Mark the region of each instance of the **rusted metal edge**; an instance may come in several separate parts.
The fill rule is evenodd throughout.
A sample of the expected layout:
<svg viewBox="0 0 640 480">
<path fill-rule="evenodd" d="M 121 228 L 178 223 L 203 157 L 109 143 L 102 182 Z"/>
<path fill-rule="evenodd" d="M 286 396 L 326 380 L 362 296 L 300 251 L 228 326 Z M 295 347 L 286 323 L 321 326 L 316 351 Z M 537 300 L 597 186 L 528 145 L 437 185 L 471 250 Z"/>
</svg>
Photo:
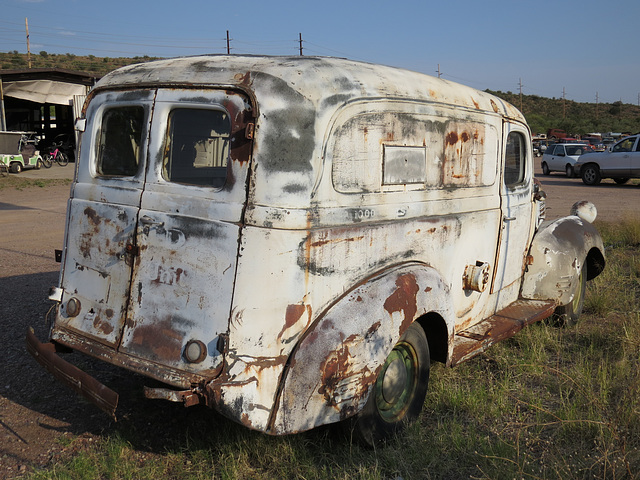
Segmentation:
<svg viewBox="0 0 640 480">
<path fill-rule="evenodd" d="M 115 411 L 117 407 L 119 394 L 107 387 L 91 376 L 58 356 L 56 352 L 56 346 L 52 343 L 41 343 L 35 335 L 33 328 L 29 328 L 26 337 L 27 351 L 48 371 L 57 379 L 71 388 L 116 420 Z"/>
<path fill-rule="evenodd" d="M 488 318 L 464 331 L 457 332 L 454 338 L 453 351 L 450 362 L 450 367 L 466 361 L 484 351 L 492 345 L 498 342 L 513 336 L 526 326 L 549 317 L 554 311 L 557 306 L 555 302 L 520 299 Z"/>
<path fill-rule="evenodd" d="M 188 407 L 200 404 L 206 404 L 206 397 L 190 390 L 179 391 L 163 388 L 153 388 L 145 386 L 144 391 L 145 398 L 165 400 L 178 403 L 182 403 L 185 407 Z"/>
<path fill-rule="evenodd" d="M 209 371 L 206 375 L 202 375 L 170 367 L 121 352 L 115 353 L 113 349 L 91 339 L 85 337 L 69 328 L 63 328 L 57 325 L 54 330 L 55 341 L 84 354 L 102 360 L 106 362 L 149 377 L 177 388 L 187 389 L 195 385 L 203 385 L 218 376 L 224 367 L 224 362 L 214 371 Z"/>
</svg>

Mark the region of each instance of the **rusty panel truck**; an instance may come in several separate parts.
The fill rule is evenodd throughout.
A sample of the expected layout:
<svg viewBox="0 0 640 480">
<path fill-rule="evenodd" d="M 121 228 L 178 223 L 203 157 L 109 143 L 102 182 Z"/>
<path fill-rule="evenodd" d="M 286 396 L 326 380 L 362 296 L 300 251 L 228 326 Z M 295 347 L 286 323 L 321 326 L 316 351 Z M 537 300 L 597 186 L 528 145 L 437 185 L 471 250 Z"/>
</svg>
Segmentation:
<svg viewBox="0 0 640 480">
<path fill-rule="evenodd" d="M 103 77 L 89 95 L 76 128 L 82 132 L 76 176 L 71 190 L 59 282 L 49 297 L 56 302 L 55 318 L 46 343 L 27 332 L 28 349 L 40 363 L 114 417 L 119 395 L 62 358 L 60 352 L 71 349 L 163 382 L 166 388 L 145 388 L 145 397 L 207 406 L 246 426 L 275 436 L 351 419 L 364 442 L 375 445 L 418 416 L 426 397 L 431 361 L 454 367 L 531 323 L 554 315 L 563 321 L 575 321 L 582 310 L 586 282 L 604 270 L 604 247 L 592 223 L 596 207 L 585 201 L 562 218 L 544 222 L 545 196 L 534 179 L 531 134 L 520 112 L 497 97 L 452 82 L 400 69 L 334 58 L 213 55 L 163 60 L 121 68 Z"/>
</svg>

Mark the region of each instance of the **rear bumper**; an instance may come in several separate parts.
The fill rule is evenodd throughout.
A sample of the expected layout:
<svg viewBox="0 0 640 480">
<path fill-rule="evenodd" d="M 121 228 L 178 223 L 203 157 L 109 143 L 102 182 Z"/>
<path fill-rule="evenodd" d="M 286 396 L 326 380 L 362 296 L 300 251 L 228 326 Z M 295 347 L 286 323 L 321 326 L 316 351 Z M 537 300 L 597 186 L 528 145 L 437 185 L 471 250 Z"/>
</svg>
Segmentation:
<svg viewBox="0 0 640 480">
<path fill-rule="evenodd" d="M 116 392 L 110 389 L 85 372 L 59 357 L 54 343 L 43 343 L 38 340 L 32 328 L 28 328 L 26 339 L 27 351 L 48 371 L 57 379 L 71 388 L 116 420 L 115 411 L 117 407 L 119 396 Z"/>
</svg>

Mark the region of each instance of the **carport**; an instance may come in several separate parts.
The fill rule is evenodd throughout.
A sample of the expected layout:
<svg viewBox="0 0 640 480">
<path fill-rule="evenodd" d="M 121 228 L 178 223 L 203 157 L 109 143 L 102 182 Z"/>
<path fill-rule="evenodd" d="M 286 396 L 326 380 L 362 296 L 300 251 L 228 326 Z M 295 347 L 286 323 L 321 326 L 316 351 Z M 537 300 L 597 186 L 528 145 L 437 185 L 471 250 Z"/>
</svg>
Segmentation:
<svg viewBox="0 0 640 480">
<path fill-rule="evenodd" d="M 74 133 L 74 120 L 78 117 L 87 93 L 100 77 L 86 73 L 54 68 L 42 68 L 44 69 L 0 70 L 0 130 L 34 132 L 48 144 L 58 135 Z"/>
</svg>

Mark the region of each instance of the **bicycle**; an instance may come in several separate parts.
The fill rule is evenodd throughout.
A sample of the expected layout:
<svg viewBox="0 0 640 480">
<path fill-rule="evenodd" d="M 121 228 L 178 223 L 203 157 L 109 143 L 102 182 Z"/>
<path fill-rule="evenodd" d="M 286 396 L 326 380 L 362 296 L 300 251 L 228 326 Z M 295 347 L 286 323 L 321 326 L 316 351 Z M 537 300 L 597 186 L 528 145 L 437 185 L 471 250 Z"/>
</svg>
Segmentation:
<svg viewBox="0 0 640 480">
<path fill-rule="evenodd" d="M 65 166 L 70 162 L 66 154 L 59 149 L 60 145 L 53 143 L 49 149 L 50 151 L 49 153 L 45 153 L 42 157 L 42 163 L 45 168 L 50 168 L 55 160 L 59 166 Z"/>
</svg>

